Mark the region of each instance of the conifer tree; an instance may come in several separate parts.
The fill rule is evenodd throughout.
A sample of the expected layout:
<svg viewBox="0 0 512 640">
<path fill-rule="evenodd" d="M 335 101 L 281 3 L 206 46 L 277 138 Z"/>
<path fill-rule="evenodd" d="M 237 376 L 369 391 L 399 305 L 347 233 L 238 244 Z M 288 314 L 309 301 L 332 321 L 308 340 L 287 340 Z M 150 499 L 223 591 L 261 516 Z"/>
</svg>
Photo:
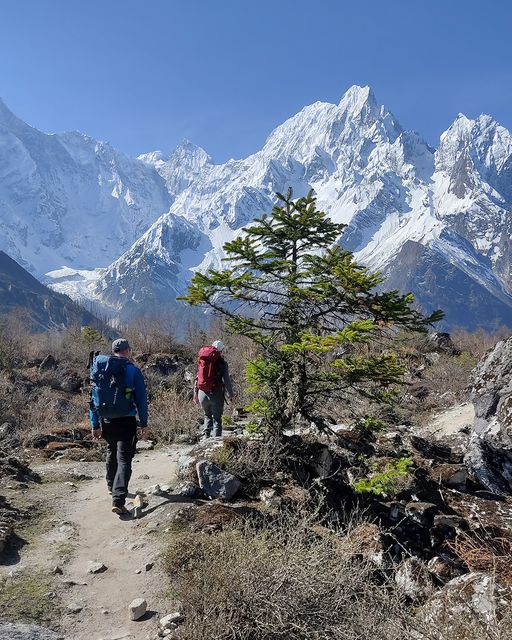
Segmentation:
<svg viewBox="0 0 512 640">
<path fill-rule="evenodd" d="M 345 403 L 356 393 L 380 402 L 388 400 L 390 388 L 402 380 L 403 370 L 393 353 L 384 349 L 377 352 L 367 347 L 376 341 L 382 341 L 399 327 L 422 332 L 443 316 L 439 310 L 427 317 L 413 308 L 413 294 L 402 295 L 397 291 L 382 292 L 383 277 L 356 262 L 351 252 L 342 248 L 338 242 L 346 225 L 336 224 L 317 208 L 313 192 L 293 201 L 291 188 L 286 195 L 277 194 L 278 201 L 270 216 L 264 215 L 242 231 L 240 236 L 224 245 L 228 268 L 195 274 L 184 299 L 191 305 L 203 305 L 226 317 L 229 331 L 248 337 L 260 346 L 260 355 L 248 364 L 248 379 L 255 396 L 251 408 L 260 414 L 267 429 L 276 436 L 300 417 L 325 427 L 322 409 L 327 399 L 336 398 Z"/>
</svg>

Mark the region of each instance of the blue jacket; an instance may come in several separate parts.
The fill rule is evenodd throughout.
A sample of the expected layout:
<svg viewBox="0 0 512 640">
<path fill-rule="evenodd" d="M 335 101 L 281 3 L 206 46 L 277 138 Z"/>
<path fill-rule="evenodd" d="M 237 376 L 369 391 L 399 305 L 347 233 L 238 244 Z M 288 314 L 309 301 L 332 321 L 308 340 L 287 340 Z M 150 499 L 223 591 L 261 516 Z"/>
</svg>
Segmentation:
<svg viewBox="0 0 512 640">
<path fill-rule="evenodd" d="M 126 366 L 125 372 L 126 378 L 126 386 L 134 389 L 133 400 L 134 404 L 133 409 L 126 415 L 131 416 L 138 416 L 140 426 L 143 428 L 147 427 L 148 421 L 147 393 L 143 376 L 139 368 L 132 363 L 130 361 Z M 91 425 L 93 429 L 101 427 L 101 418 L 95 408 L 91 406 L 89 414 Z"/>
</svg>

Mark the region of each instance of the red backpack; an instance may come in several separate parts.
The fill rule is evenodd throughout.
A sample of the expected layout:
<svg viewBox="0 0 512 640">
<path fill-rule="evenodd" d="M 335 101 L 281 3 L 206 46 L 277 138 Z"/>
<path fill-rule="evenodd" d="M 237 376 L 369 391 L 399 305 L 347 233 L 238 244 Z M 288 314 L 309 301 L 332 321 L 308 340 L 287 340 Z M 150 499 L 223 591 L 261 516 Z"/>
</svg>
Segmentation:
<svg viewBox="0 0 512 640">
<path fill-rule="evenodd" d="M 220 373 L 218 364 L 221 358 L 221 352 L 212 346 L 201 347 L 198 356 L 197 388 L 208 394 L 212 392 L 221 382 L 220 377 Z"/>
</svg>

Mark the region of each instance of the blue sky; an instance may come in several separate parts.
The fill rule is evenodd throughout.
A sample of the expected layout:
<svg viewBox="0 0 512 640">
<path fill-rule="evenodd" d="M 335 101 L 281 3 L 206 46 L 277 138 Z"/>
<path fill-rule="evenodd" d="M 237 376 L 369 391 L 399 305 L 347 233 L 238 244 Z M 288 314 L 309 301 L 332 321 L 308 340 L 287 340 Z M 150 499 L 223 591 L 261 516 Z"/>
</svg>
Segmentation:
<svg viewBox="0 0 512 640">
<path fill-rule="evenodd" d="M 459 111 L 473 117 L 484 111 L 512 129 L 512 3 L 507 0 L 379 0 L 32 0 L 0 0 L 0 95 L 16 114 L 36 127 L 49 132 L 76 129 L 103 140 L 132 155 L 155 149 L 169 150 L 185 137 L 204 147 L 218 161 L 242 157 L 258 149 L 272 129 L 307 104 L 318 100 L 336 102 L 351 84 L 372 85 L 377 98 L 395 114 L 404 127 L 417 130 L 434 146 Z"/>
</svg>

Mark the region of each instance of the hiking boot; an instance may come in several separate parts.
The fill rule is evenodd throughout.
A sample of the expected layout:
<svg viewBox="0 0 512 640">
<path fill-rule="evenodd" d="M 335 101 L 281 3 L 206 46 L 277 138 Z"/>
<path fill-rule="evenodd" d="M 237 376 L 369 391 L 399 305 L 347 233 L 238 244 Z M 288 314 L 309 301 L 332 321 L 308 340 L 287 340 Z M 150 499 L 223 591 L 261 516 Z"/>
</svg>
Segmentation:
<svg viewBox="0 0 512 640">
<path fill-rule="evenodd" d="M 112 513 L 114 513 L 120 516 L 125 515 L 129 515 L 130 511 L 123 505 L 119 505 L 113 504 L 112 507 Z"/>
</svg>

